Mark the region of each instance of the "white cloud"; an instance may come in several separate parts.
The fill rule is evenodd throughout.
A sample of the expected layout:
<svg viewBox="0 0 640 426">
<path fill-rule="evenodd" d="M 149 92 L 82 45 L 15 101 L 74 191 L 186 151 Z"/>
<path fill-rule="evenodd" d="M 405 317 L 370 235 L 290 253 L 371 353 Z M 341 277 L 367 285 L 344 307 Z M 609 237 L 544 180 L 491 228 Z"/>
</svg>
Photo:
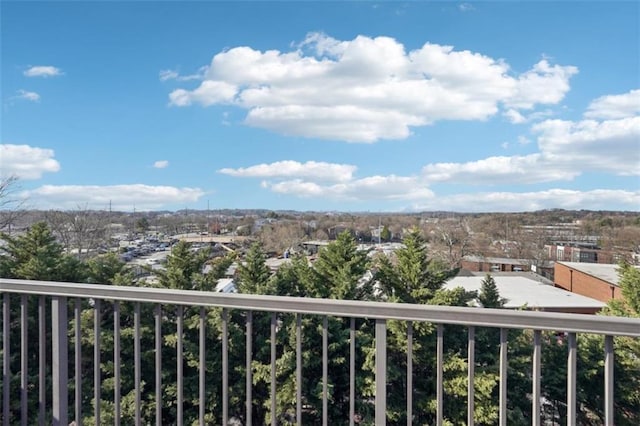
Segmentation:
<svg viewBox="0 0 640 426">
<path fill-rule="evenodd" d="M 603 96 L 592 101 L 584 115 L 586 118 L 599 119 L 619 119 L 631 117 L 640 114 L 640 89 L 632 90 L 625 94 L 617 95 L 611 95 Z"/>
<path fill-rule="evenodd" d="M 159 73 L 159 79 L 162 81 L 166 81 L 172 79 L 176 79 L 179 75 L 176 71 L 170 70 L 161 70 Z"/>
<path fill-rule="evenodd" d="M 40 96 L 38 93 L 29 91 L 22 90 L 18 90 L 16 95 L 12 98 L 15 99 L 21 99 L 33 102 L 39 102 L 40 100 Z"/>
<path fill-rule="evenodd" d="M 525 123 L 527 120 L 520 112 L 514 109 L 509 109 L 502 113 L 509 121 L 510 122 L 514 124 L 518 124 Z"/>
<path fill-rule="evenodd" d="M 169 161 L 165 160 L 161 160 L 154 162 L 154 163 L 153 167 L 155 168 L 162 169 L 168 167 L 169 163 Z"/>
<path fill-rule="evenodd" d="M 531 143 L 531 140 L 528 138 L 522 135 L 521 135 L 517 137 L 518 144 L 523 145 L 527 145 Z"/>
<path fill-rule="evenodd" d="M 475 10 L 474 6 L 472 4 L 468 3 L 461 3 L 458 7 L 459 10 L 463 12 L 466 12 Z"/>
<path fill-rule="evenodd" d="M 518 109 L 529 109 L 539 104 L 554 104 L 560 102 L 569 88 L 569 78 L 578 71 L 575 67 L 549 64 L 547 60 L 539 61 L 531 70 L 519 75 L 511 75 L 510 68 L 504 61 L 466 50 L 457 52 L 453 47 L 427 43 L 420 48 L 406 52 L 404 46 L 393 38 L 360 36 L 348 41 L 340 41 L 319 33 L 312 33 L 289 53 L 275 50 L 259 51 L 246 46 L 232 48 L 214 55 L 201 84 L 193 90 L 177 89 L 169 94 L 170 104 L 174 106 L 231 104 L 247 110 L 246 124 L 289 135 L 354 142 L 373 142 L 383 139 L 403 139 L 411 134 L 411 127 L 427 125 L 439 120 L 484 120 L 496 114 L 504 104 L 512 111 L 506 114 L 515 118 Z"/>
<path fill-rule="evenodd" d="M 553 111 L 549 110 L 538 111 L 532 112 L 526 115 L 521 112 L 514 109 L 508 109 L 503 112 L 503 116 L 510 122 L 513 124 L 521 124 L 534 121 L 537 121 L 553 115 Z"/>
<path fill-rule="evenodd" d="M 390 175 L 388 176 L 374 176 L 331 185 L 323 185 L 315 182 L 305 181 L 300 179 L 284 181 L 275 183 L 263 182 L 262 186 L 275 192 L 305 198 L 316 198 L 356 202 L 370 200 L 417 200 L 433 197 L 433 192 L 416 177 L 409 177 Z"/>
<path fill-rule="evenodd" d="M 25 191 L 22 196 L 30 199 L 36 208 L 74 209 L 79 205 L 84 205 L 94 209 L 100 209 L 110 207 L 116 210 L 128 211 L 134 207 L 138 210 L 153 210 L 172 205 L 196 202 L 204 193 L 200 188 L 180 188 L 168 186 L 152 186 L 140 184 L 131 185 L 96 186 L 90 185 L 64 185 L 60 186 L 46 185 L 33 190 Z"/>
<path fill-rule="evenodd" d="M 605 172 L 623 176 L 640 175 L 640 116 L 611 120 L 600 121 L 592 120 L 573 121 L 555 120 L 546 120 L 531 126 L 532 133 L 537 134 L 537 143 L 539 152 L 523 156 L 497 156 L 464 163 L 435 163 L 426 165 L 422 171 L 427 182 L 438 182 L 476 184 L 528 184 L 572 179 L 586 172 Z M 532 141 L 521 135 L 517 140 L 520 145 L 527 145 Z"/>
<path fill-rule="evenodd" d="M 188 75 L 180 75 L 177 71 L 173 70 L 161 70 L 159 73 L 159 79 L 162 81 L 174 80 L 181 81 L 202 80 L 208 68 L 209 67 L 205 66 L 199 69 L 197 73 Z"/>
<path fill-rule="evenodd" d="M 415 203 L 410 210 L 418 211 L 437 210 L 443 210 L 465 212 L 502 212 L 531 211 L 554 208 L 600 210 L 637 210 L 640 203 L 640 191 L 598 189 L 587 191 L 581 191 L 561 189 L 550 189 L 545 191 L 516 193 L 512 192 L 502 192 L 459 194 L 434 198 L 424 203 Z"/>
<path fill-rule="evenodd" d="M 309 179 L 315 181 L 346 182 L 351 180 L 357 167 L 352 165 L 310 161 L 304 163 L 289 160 L 276 162 L 269 164 L 261 164 L 245 168 L 225 168 L 218 171 L 220 173 L 236 177 L 271 178 L 296 178 Z"/>
<path fill-rule="evenodd" d="M 532 108 L 537 104 L 558 104 L 569 90 L 569 79 L 578 72 L 577 68 L 573 66 L 550 65 L 546 58 L 535 64 L 532 70 L 526 72 L 518 77 L 515 87 L 515 92 L 505 100 L 506 105 L 513 108 L 528 109 Z"/>
<path fill-rule="evenodd" d="M 538 139 L 538 145 L 549 163 L 582 171 L 604 171 L 622 175 L 640 175 L 640 150 L 638 146 L 640 139 L 640 116 L 615 120 L 608 120 L 600 122 L 593 120 L 585 120 L 576 122 L 559 120 L 547 120 L 533 126 L 532 131 L 539 134 Z"/>
<path fill-rule="evenodd" d="M 63 72 L 59 68 L 52 66 L 33 66 L 25 70 L 23 74 L 28 77 L 50 77 L 63 75 Z"/>
<path fill-rule="evenodd" d="M 46 172 L 56 172 L 60 170 L 60 165 L 54 158 L 54 151 L 50 149 L 37 148 L 26 145 L 2 144 L 0 147 L 0 174 L 5 177 L 14 175 L 21 179 L 29 180 L 38 179 Z"/>
<path fill-rule="evenodd" d="M 198 88 L 191 92 L 181 89 L 174 90 L 170 95 L 170 105 L 181 106 L 187 106 L 194 102 L 200 103 L 205 106 L 209 106 L 218 103 L 228 103 L 232 102 L 237 92 L 237 88 L 233 85 L 217 81 L 204 81 Z"/>
<path fill-rule="evenodd" d="M 495 185 L 509 183 L 527 184 L 572 179 L 580 174 L 581 170 L 576 168 L 553 167 L 540 153 L 523 156 L 497 156 L 475 161 L 463 163 L 436 163 L 425 166 L 422 171 L 425 179 L 429 182 L 461 183 L 470 184 L 491 184 Z"/>
</svg>

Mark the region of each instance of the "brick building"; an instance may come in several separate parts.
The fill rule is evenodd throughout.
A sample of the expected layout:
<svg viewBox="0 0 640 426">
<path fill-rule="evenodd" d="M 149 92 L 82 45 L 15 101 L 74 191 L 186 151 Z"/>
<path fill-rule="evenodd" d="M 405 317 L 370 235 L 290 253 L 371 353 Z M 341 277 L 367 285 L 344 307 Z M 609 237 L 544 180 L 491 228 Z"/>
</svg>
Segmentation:
<svg viewBox="0 0 640 426">
<path fill-rule="evenodd" d="M 466 256 L 462 259 L 461 267 L 469 271 L 478 272 L 526 272 L 531 270 L 531 261 L 524 259 L 516 259 L 492 257 Z"/>
<path fill-rule="evenodd" d="M 607 302 L 612 299 L 622 299 L 622 294 L 619 285 L 618 266 L 615 264 L 601 264 L 570 262 L 555 262 L 554 279 L 555 286 L 562 288 L 571 292 L 586 296 L 603 302 Z"/>
</svg>

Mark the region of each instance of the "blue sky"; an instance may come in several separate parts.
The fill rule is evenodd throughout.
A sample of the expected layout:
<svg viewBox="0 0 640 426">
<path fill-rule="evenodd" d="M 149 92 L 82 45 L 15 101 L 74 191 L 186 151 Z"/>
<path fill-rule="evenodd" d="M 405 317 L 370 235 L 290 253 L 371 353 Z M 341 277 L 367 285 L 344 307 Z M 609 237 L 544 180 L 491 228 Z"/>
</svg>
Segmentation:
<svg viewBox="0 0 640 426">
<path fill-rule="evenodd" d="M 0 159 L 2 177 L 18 176 L 19 194 L 35 209 L 111 208 L 126 211 L 226 208 L 253 208 L 334 211 L 525 211 L 549 208 L 640 211 L 640 2 L 625 2 L 159 2 L 1 2 L 2 109 Z"/>
</svg>

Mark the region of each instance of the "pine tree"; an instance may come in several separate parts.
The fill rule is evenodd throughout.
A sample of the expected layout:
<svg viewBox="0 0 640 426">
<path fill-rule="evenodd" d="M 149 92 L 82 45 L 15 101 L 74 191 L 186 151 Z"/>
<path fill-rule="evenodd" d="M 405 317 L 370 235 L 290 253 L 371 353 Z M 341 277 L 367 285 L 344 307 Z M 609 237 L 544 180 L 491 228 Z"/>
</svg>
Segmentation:
<svg viewBox="0 0 640 426">
<path fill-rule="evenodd" d="M 488 273 L 484 279 L 483 279 L 480 292 L 478 296 L 478 300 L 482 307 L 489 308 L 502 308 L 506 302 L 505 299 L 501 298 L 496 284 L 494 278 Z"/>
<path fill-rule="evenodd" d="M 23 235 L 14 238 L 3 234 L 2 239 L 6 242 L 6 246 L 3 250 L 6 255 L 0 257 L 0 272 L 3 277 L 33 280 L 77 282 L 83 281 L 85 273 L 82 263 L 70 256 L 64 254 L 62 246 L 58 243 L 48 227 L 43 221 L 35 224 Z"/>
<path fill-rule="evenodd" d="M 266 257 L 259 242 L 255 242 L 250 248 L 245 257 L 245 261 L 238 267 L 237 274 L 237 288 L 240 293 L 253 294 L 270 294 L 270 290 L 268 287 L 271 273 L 265 262 Z"/>
<path fill-rule="evenodd" d="M 615 357 L 614 358 L 614 421 L 616 425 L 635 425 L 640 424 L 640 339 L 628 337 L 617 337 L 613 339 Z M 578 393 L 579 403 L 585 407 L 580 413 L 581 417 L 596 416 L 604 423 L 604 403 L 601 397 L 603 392 L 594 392 L 590 389 L 604 389 L 604 372 L 601 367 L 604 351 L 604 336 L 588 335 L 581 335 L 578 344 L 579 363 L 584 366 L 579 371 L 578 384 L 579 388 Z M 635 318 L 640 318 L 640 269 L 627 263 L 621 263 L 618 270 L 619 284 L 623 298 L 610 300 L 600 314 L 604 315 L 621 316 Z"/>
<path fill-rule="evenodd" d="M 358 250 L 355 238 L 347 231 L 338 235 L 337 239 L 320 251 L 318 258 L 314 264 L 315 286 L 312 296 L 348 300 L 365 300 L 371 297 L 372 289 L 370 283 L 361 281 L 368 268 L 367 251 Z"/>
<path fill-rule="evenodd" d="M 391 301 L 403 303 L 435 304 L 447 306 L 466 306 L 474 295 L 460 288 L 452 290 L 441 289 L 445 282 L 457 273 L 456 269 L 450 270 L 429 259 L 426 245 L 418 230 L 414 228 L 403 240 L 404 247 L 396 251 L 396 263 L 385 257 L 378 258 L 376 278 L 382 298 Z M 416 321 L 412 324 L 413 344 L 413 384 L 414 413 L 413 424 L 434 424 L 436 407 L 435 395 L 436 353 L 435 325 Z M 457 326 L 445 326 L 445 364 L 444 368 L 445 390 L 445 418 L 455 424 L 464 423 L 466 403 L 466 361 L 460 354 L 466 352 L 466 330 Z M 393 424 L 406 423 L 407 341 L 408 324 L 403 321 L 387 321 L 387 344 L 388 388 L 394 390 L 387 395 L 387 416 Z M 481 372 L 475 375 L 479 390 L 476 402 L 476 420 L 480 423 L 494 423 L 497 411 L 491 391 L 496 384 L 496 376 Z M 366 368 L 370 371 L 374 371 L 375 348 L 369 347 Z M 374 395 L 373 384 L 362 389 L 366 395 Z"/>
</svg>

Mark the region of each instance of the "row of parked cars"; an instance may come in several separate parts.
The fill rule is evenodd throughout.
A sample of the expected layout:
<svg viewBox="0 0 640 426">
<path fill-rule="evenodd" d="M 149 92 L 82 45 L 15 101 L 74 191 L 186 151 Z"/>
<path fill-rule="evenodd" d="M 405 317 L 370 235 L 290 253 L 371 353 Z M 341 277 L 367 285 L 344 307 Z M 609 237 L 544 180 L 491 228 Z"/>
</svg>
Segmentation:
<svg viewBox="0 0 640 426">
<path fill-rule="evenodd" d="M 174 241 L 166 242 L 147 242 L 140 244 L 124 247 L 124 251 L 120 255 L 120 259 L 125 262 L 130 262 L 136 258 L 149 255 L 154 252 L 165 251 L 170 249 L 173 244 L 178 240 Z"/>
</svg>

